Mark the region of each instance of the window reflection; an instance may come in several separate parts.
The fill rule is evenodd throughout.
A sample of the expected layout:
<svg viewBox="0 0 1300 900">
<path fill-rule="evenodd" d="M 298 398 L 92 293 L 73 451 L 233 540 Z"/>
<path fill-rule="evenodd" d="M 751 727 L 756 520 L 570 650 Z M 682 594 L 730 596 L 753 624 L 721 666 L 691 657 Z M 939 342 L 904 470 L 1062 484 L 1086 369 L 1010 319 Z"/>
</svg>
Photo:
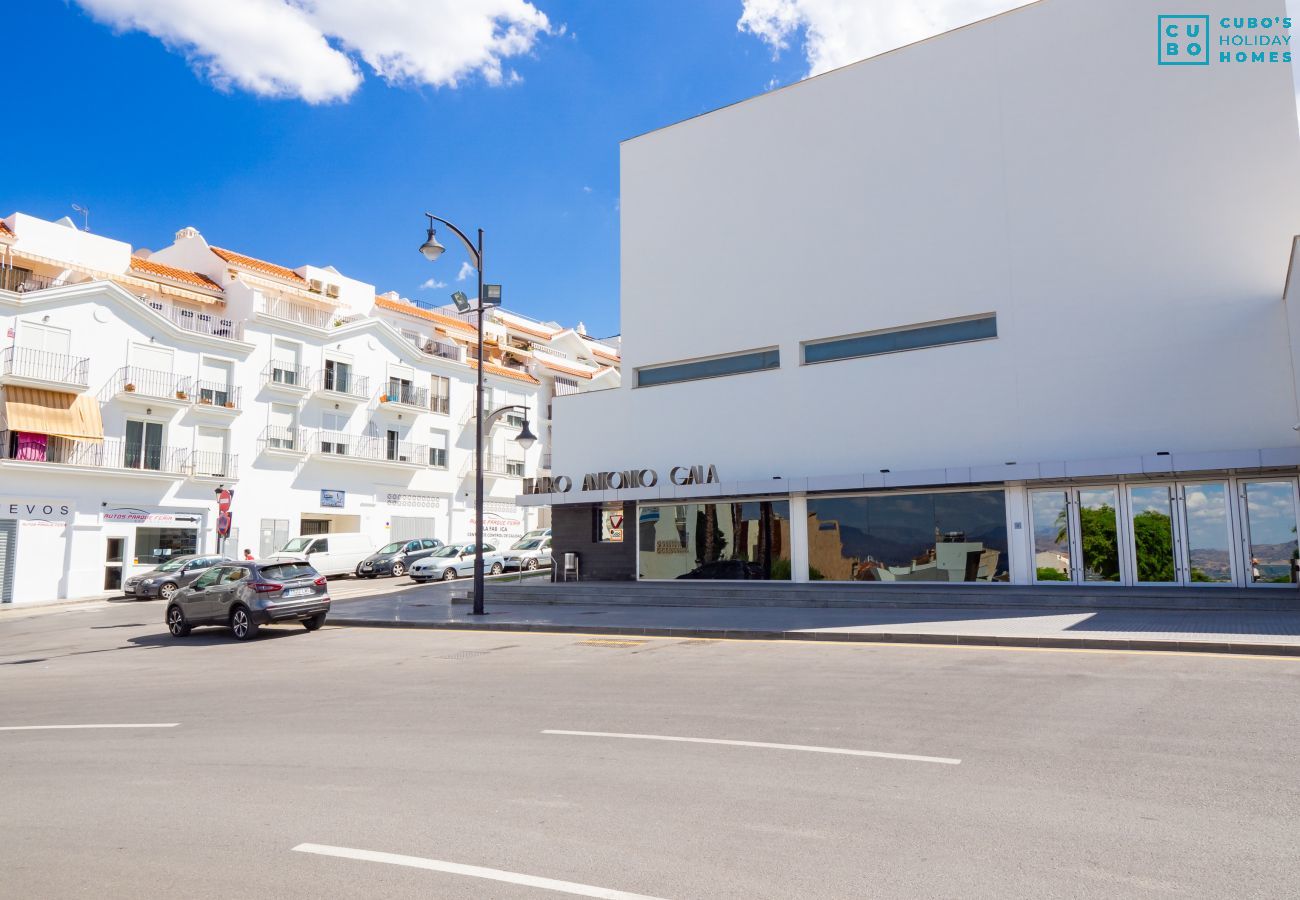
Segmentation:
<svg viewBox="0 0 1300 900">
<path fill-rule="evenodd" d="M 811 580 L 904 582 L 909 581 L 948 582 L 978 582 L 1007 581 L 1007 539 L 1004 492 L 1000 490 L 874 495 L 808 499 L 808 532 Z"/>
<path fill-rule="evenodd" d="M 1250 581 L 1259 584 L 1288 584 L 1296 580 L 1296 567 L 1300 560 L 1300 551 L 1297 544 L 1297 520 L 1294 485 L 1291 481 L 1246 482 L 1247 521 L 1250 544 Z"/>
<path fill-rule="evenodd" d="M 778 580 L 790 580 L 789 502 L 776 500 L 729 503 L 642 505 L 638 510 L 639 569 L 641 579 Z"/>
<path fill-rule="evenodd" d="M 1119 547 L 1117 520 L 1117 491 L 1113 488 L 1079 489 L 1078 497 L 1080 546 L 1085 580 L 1097 582 L 1118 582 L 1120 578 Z"/>
<path fill-rule="evenodd" d="M 1067 493 L 1062 490 L 1034 491 L 1030 494 L 1035 556 L 1035 581 L 1071 581 L 1071 570 Z"/>
<path fill-rule="evenodd" d="M 1187 523 L 1187 540 L 1190 568 L 1190 581 L 1200 583 L 1228 583 L 1233 581 L 1231 532 L 1230 528 L 1226 486 L 1221 483 L 1185 484 L 1184 493 Z"/>
<path fill-rule="evenodd" d="M 1152 487 L 1133 487 L 1130 492 L 1137 581 L 1141 583 L 1170 583 L 1176 580 L 1171 490 L 1166 486 Z"/>
</svg>

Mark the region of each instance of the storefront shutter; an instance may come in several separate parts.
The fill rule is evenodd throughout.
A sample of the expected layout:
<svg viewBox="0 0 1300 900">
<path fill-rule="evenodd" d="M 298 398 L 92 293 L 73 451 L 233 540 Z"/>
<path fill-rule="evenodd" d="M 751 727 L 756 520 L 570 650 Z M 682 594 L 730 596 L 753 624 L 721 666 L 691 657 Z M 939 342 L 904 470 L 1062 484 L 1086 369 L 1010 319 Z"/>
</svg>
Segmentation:
<svg viewBox="0 0 1300 900">
<path fill-rule="evenodd" d="M 0 604 L 8 604 L 13 602 L 13 594 L 17 521 L 12 519 L 0 520 Z"/>
</svg>

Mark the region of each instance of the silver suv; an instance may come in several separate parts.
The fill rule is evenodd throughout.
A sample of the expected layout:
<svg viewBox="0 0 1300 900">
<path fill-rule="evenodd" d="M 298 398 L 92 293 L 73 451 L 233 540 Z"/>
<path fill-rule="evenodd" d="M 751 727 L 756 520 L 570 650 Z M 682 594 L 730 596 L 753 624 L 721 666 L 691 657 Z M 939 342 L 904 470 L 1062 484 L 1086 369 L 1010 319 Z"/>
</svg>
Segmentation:
<svg viewBox="0 0 1300 900">
<path fill-rule="evenodd" d="M 248 640 L 256 636 L 260 625 L 300 620 L 309 632 L 319 629 L 325 622 L 330 606 L 326 579 L 308 563 L 299 561 L 266 560 L 225 564 L 211 568 L 189 586 L 178 591 L 166 607 L 165 621 L 171 634 L 178 638 L 187 636 L 194 626 L 213 625 L 229 627 L 237 640 Z"/>
<path fill-rule="evenodd" d="M 180 588 L 187 586 L 212 566 L 234 561 L 226 557 L 218 555 L 203 555 L 190 554 L 175 557 L 147 572 L 129 577 L 123 584 L 123 594 L 130 597 L 148 598 L 159 597 L 169 602 Z"/>
</svg>

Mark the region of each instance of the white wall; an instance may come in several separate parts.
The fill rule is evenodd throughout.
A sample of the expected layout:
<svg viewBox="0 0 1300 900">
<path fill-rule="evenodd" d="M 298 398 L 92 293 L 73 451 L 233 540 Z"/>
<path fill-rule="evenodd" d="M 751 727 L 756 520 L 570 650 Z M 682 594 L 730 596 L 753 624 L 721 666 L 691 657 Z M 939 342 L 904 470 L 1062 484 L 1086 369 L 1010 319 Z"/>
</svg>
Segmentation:
<svg viewBox="0 0 1300 900">
<path fill-rule="evenodd" d="M 1289 65 L 1156 66 L 1156 16 L 1171 11 L 1157 0 L 1050 0 L 631 140 L 622 147 L 622 389 L 556 399 L 555 470 L 567 474 L 622 467 L 718 462 L 724 481 L 792 476 L 1295 445 L 1299 420 L 1281 292 L 1293 235 L 1300 232 L 1300 149 Z M 997 341 L 800 367 L 800 341 L 992 311 L 999 316 Z M 781 347 L 781 370 L 636 390 L 635 367 L 767 346 Z M 1197 8 L 1214 16 L 1241 12 L 1239 5 L 1221 0 Z M 1252 16 L 1283 11 L 1271 0 L 1251 9 Z"/>
</svg>

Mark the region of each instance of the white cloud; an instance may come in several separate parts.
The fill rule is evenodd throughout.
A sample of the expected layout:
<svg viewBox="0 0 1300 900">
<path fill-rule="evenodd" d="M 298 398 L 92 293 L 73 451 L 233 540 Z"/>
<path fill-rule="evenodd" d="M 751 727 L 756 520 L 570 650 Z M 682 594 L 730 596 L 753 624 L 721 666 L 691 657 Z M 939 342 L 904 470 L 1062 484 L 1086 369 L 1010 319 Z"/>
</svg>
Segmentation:
<svg viewBox="0 0 1300 900">
<path fill-rule="evenodd" d="M 420 289 L 437 289 L 444 288 L 448 285 L 431 277 L 425 281 L 420 285 Z"/>
<path fill-rule="evenodd" d="M 95 18 L 122 31 L 140 30 L 161 40 L 170 48 L 185 55 L 194 67 L 222 90 L 236 88 L 264 96 L 297 97 L 311 103 L 346 100 L 365 79 L 359 60 L 388 83 L 454 87 L 476 74 L 493 86 L 521 81 L 517 73 L 504 67 L 504 60 L 529 53 L 540 35 L 552 33 L 548 17 L 527 0 L 222 0 L 75 0 Z"/>
<path fill-rule="evenodd" d="M 585 184 L 582 188 L 583 192 L 588 194 L 592 193 L 592 188 L 589 186 L 585 186 Z"/>
<path fill-rule="evenodd" d="M 457 282 L 464 282 L 469 276 L 475 272 L 474 267 L 468 262 L 462 262 L 456 278 Z"/>
<path fill-rule="evenodd" d="M 776 56 L 789 47 L 791 39 L 802 34 L 802 48 L 808 64 L 808 77 L 1025 4 L 1029 0 L 742 0 L 743 12 L 738 24 L 739 30 L 753 34 L 768 44 Z"/>
</svg>

